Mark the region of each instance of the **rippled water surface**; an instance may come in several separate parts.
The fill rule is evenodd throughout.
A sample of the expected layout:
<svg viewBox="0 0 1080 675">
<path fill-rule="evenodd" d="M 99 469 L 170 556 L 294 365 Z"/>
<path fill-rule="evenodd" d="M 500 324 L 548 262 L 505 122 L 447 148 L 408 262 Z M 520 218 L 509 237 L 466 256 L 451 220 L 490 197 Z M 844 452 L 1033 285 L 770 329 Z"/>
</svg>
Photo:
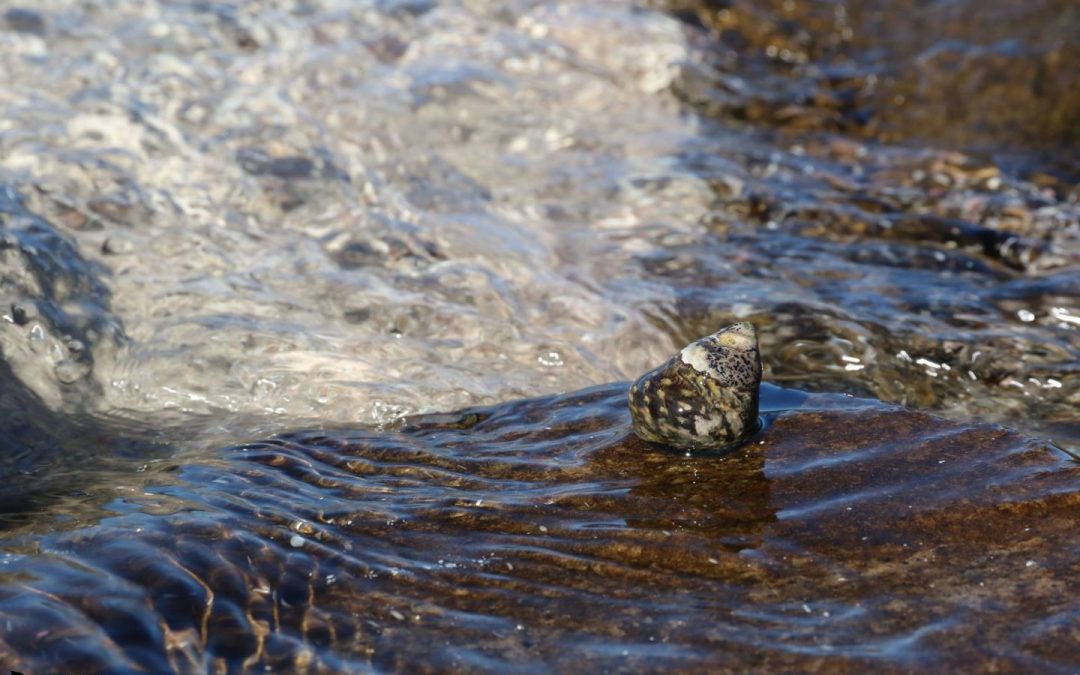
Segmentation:
<svg viewBox="0 0 1080 675">
<path fill-rule="evenodd" d="M 962 425 L 864 400 L 817 393 L 791 412 L 791 394 L 768 386 L 762 399 L 769 427 L 742 450 L 720 457 L 693 457 L 651 446 L 631 436 L 624 384 L 415 419 L 398 432 L 304 432 L 225 449 L 212 461 L 179 461 L 153 475 L 146 493 L 109 504 L 114 514 L 91 527 L 36 538 L 4 555 L 0 618 L 6 628 L 0 654 L 29 668 L 200 670 L 229 664 L 254 669 L 377 670 L 640 670 L 714 667 L 843 671 L 990 668 L 1043 671 L 1078 667 L 1075 644 L 1080 466 L 1053 447 L 992 425 Z"/>
<path fill-rule="evenodd" d="M 0 42 L 0 663 L 32 672 L 143 669 L 477 670 L 832 669 L 1072 671 L 1080 667 L 1076 573 L 1080 442 L 1080 115 L 1075 2 L 931 2 L 917 12 L 885 0 L 671 3 L 474 1 L 52 2 L 3 7 Z M 630 435 L 624 384 L 695 338 L 737 319 L 757 324 L 766 366 L 765 427 L 746 447 L 726 456 L 686 456 L 642 443 Z"/>
</svg>

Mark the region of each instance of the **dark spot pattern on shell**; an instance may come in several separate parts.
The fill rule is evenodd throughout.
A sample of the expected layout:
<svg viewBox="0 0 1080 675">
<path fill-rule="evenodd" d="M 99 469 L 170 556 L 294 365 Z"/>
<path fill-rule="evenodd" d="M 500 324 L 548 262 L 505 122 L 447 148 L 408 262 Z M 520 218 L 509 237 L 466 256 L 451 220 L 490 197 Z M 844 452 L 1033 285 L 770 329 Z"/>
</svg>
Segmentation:
<svg viewBox="0 0 1080 675">
<path fill-rule="evenodd" d="M 631 386 L 628 397 L 634 432 L 643 439 L 681 449 L 714 449 L 726 447 L 743 440 L 757 428 L 761 366 L 756 330 L 752 324 L 744 322 L 726 327 L 689 345 L 662 365 L 642 376 Z"/>
</svg>

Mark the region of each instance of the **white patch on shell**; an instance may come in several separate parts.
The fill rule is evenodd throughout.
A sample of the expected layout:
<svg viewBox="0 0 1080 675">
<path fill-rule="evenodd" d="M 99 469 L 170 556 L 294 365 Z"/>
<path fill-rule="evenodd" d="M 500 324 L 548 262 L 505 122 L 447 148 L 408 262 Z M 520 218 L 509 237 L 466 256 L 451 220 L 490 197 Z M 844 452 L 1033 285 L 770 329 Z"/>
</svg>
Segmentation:
<svg viewBox="0 0 1080 675">
<path fill-rule="evenodd" d="M 719 426 L 723 421 L 717 417 L 703 417 L 699 416 L 695 418 L 694 428 L 696 436 L 709 436 L 712 430 Z"/>
<path fill-rule="evenodd" d="M 708 350 L 700 344 L 696 342 L 682 349 L 680 353 L 680 358 L 682 362 L 690 366 L 699 372 L 706 373 L 712 372 L 708 359 Z"/>
<path fill-rule="evenodd" d="M 734 349 L 745 350 L 752 349 L 755 343 L 754 337 L 736 332 L 729 332 L 727 333 L 722 333 L 717 336 L 717 340 L 726 347 Z"/>
</svg>

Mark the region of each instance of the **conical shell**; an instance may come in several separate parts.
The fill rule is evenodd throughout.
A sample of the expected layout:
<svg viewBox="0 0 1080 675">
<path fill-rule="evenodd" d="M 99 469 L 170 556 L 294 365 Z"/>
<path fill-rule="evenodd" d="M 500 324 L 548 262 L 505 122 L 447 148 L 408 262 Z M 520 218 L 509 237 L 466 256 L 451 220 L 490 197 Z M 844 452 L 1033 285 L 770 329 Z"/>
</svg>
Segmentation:
<svg viewBox="0 0 1080 675">
<path fill-rule="evenodd" d="M 731 325 L 686 347 L 662 365 L 639 378 L 629 390 L 629 404 L 634 432 L 643 439 L 681 449 L 713 449 L 728 446 L 739 441 L 755 431 L 758 422 L 759 390 L 762 372 L 756 330 L 752 324 L 743 322 Z"/>
</svg>

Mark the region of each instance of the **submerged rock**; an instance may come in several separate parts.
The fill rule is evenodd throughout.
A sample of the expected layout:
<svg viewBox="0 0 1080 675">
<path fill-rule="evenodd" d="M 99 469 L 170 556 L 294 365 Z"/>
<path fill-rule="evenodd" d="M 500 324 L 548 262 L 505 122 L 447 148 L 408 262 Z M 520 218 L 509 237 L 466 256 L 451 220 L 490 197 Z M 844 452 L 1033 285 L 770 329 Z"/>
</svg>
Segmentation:
<svg viewBox="0 0 1080 675">
<path fill-rule="evenodd" d="M 686 347 L 662 365 L 639 378 L 630 389 L 628 399 L 635 433 L 643 439 L 681 449 L 716 449 L 731 445 L 745 438 L 757 428 L 759 391 L 762 373 L 756 330 L 752 324 L 743 322 L 729 326 Z"/>
<path fill-rule="evenodd" d="M 8 28 L 13 31 L 20 33 L 42 36 L 46 35 L 47 25 L 45 17 L 41 13 L 28 8 L 18 7 L 12 7 L 3 14 L 3 18 Z"/>
<path fill-rule="evenodd" d="M 97 357 L 112 359 L 117 349 L 127 341 L 120 319 L 110 310 L 111 294 L 102 278 L 108 274 L 102 266 L 83 256 L 74 240 L 48 221 L 27 208 L 20 193 L 12 186 L 0 183 L 0 300 L 4 309 L 0 316 L 0 355 L 15 380 L 4 384 L 9 387 L 26 389 L 27 395 L 39 400 L 49 408 L 69 412 L 86 408 L 100 395 L 100 380 L 87 376 L 93 371 Z M 0 414 L 0 433 L 6 429 Z"/>
<path fill-rule="evenodd" d="M 122 499 L 106 502 L 99 516 L 81 499 L 65 531 L 29 535 L 0 551 L 0 664 L 23 672 L 366 671 L 678 671 L 836 672 L 1073 671 L 1080 665 L 1073 626 L 1080 604 L 1076 529 L 1080 519 L 1080 466 L 1048 444 L 993 425 L 961 424 L 871 400 L 762 387 L 761 412 L 771 424 L 752 444 L 719 457 L 702 458 L 664 451 L 632 434 L 626 384 L 620 382 L 562 395 L 413 418 L 399 431 L 304 431 L 223 449 L 206 461 L 167 461 L 125 479 Z"/>
</svg>

